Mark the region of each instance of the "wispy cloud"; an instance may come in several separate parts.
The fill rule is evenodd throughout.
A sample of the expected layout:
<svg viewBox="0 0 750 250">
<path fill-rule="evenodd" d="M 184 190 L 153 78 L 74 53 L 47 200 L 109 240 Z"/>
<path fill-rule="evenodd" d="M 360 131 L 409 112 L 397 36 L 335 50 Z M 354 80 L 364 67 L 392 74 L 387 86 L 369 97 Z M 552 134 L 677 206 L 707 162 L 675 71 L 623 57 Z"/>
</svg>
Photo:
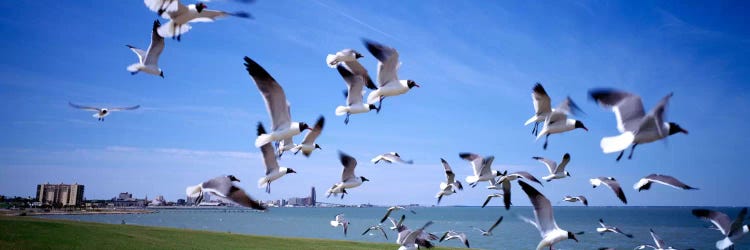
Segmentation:
<svg viewBox="0 0 750 250">
<path fill-rule="evenodd" d="M 348 14 L 344 11 L 335 8 L 329 5 L 318 0 L 314 0 L 313 2 L 317 3 L 317 4 L 326 8 L 356 23 L 381 34 L 392 39 L 396 40 L 400 40 L 395 36 L 391 34 L 366 23 L 363 21 L 355 17 Z"/>
</svg>

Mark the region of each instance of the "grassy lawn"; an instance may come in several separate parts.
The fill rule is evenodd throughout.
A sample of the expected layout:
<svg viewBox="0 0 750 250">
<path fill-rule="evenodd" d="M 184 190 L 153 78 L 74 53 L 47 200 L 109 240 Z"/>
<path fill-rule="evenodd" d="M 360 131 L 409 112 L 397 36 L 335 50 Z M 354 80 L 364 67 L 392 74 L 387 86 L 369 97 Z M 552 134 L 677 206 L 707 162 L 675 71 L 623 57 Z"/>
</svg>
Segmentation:
<svg viewBox="0 0 750 250">
<path fill-rule="evenodd" d="M 234 234 L 215 232 L 129 225 L 119 225 L 44 219 L 25 217 L 0 216 L 0 249 L 397 249 L 398 245 L 394 244 L 372 243 L 317 239 L 272 237 Z"/>
</svg>

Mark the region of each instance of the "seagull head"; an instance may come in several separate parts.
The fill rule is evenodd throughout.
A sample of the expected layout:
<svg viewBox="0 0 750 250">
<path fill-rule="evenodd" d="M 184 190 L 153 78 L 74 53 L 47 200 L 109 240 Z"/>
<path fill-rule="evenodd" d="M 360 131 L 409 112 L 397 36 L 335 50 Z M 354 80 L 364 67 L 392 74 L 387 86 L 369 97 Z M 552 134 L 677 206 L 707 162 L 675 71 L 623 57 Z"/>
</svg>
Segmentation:
<svg viewBox="0 0 750 250">
<path fill-rule="evenodd" d="M 570 177 L 571 176 L 569 172 L 567 171 L 565 171 L 566 176 Z"/>
<path fill-rule="evenodd" d="M 291 168 L 287 168 L 286 172 L 287 174 L 294 173 L 298 173 L 296 171 Z"/>
<path fill-rule="evenodd" d="M 355 59 L 363 58 L 364 56 L 362 54 L 355 51 L 354 50 Z"/>
<path fill-rule="evenodd" d="M 575 128 L 580 128 L 586 130 L 584 131 L 588 131 L 588 130 L 581 121 L 576 120 L 574 127 Z"/>
<path fill-rule="evenodd" d="M 362 182 L 369 181 L 369 179 L 368 179 L 363 176 L 360 177 L 360 178 Z"/>
<path fill-rule="evenodd" d="M 100 112 L 102 113 L 100 114 L 107 114 L 108 113 L 108 109 L 104 108 L 102 108 Z"/>
<path fill-rule="evenodd" d="M 314 148 L 322 150 L 322 149 L 319 144 L 315 143 L 314 146 Z"/>
<path fill-rule="evenodd" d="M 234 175 L 228 175 L 227 178 L 230 178 L 228 179 L 233 182 L 237 181 L 235 182 L 240 182 L 239 178 L 238 180 Z"/>
<path fill-rule="evenodd" d="M 164 78 L 164 72 L 162 71 L 161 70 L 159 76 L 163 78 Z"/>
<path fill-rule="evenodd" d="M 196 4 L 196 9 L 198 13 L 201 13 L 203 9 L 207 8 L 207 5 L 205 3 L 201 2 L 200 2 Z"/>
<path fill-rule="evenodd" d="M 422 87 L 414 81 L 412 80 L 407 80 L 407 85 L 409 89 L 410 89 L 416 86 L 417 87 Z"/>
<path fill-rule="evenodd" d="M 377 106 L 373 104 L 369 104 L 368 106 L 369 110 L 378 110 Z"/>
<path fill-rule="evenodd" d="M 569 231 L 568 232 L 568 239 L 572 239 L 576 241 L 577 243 L 578 241 L 578 240 L 575 236 L 575 234 Z"/>
<path fill-rule="evenodd" d="M 681 133 L 688 134 L 688 131 L 687 131 L 682 128 L 677 124 L 672 122 L 669 122 L 669 135 L 672 135 L 677 133 Z"/>
</svg>

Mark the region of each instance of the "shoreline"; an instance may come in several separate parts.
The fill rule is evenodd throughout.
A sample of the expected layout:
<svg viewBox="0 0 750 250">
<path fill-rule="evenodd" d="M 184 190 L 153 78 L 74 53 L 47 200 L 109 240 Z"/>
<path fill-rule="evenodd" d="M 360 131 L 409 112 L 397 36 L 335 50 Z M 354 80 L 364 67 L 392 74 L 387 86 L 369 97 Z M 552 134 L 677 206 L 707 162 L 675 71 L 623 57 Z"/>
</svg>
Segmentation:
<svg viewBox="0 0 750 250">
<path fill-rule="evenodd" d="M 0 210 L 0 215 L 5 216 L 15 216 L 22 217 L 27 216 L 31 217 L 35 216 L 56 215 L 91 215 L 114 214 L 144 214 L 159 213 L 155 210 L 145 209 L 116 209 L 114 210 L 73 210 L 69 211 L 63 210 Z"/>
</svg>

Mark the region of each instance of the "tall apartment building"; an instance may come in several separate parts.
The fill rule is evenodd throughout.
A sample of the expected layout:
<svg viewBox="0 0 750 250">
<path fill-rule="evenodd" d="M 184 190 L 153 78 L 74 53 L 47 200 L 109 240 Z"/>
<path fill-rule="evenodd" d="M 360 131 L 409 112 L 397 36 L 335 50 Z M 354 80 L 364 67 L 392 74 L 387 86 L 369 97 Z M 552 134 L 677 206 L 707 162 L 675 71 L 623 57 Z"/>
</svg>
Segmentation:
<svg viewBox="0 0 750 250">
<path fill-rule="evenodd" d="M 75 206 L 83 204 L 84 185 L 76 184 L 48 184 L 41 184 L 37 185 L 36 199 L 43 204 L 48 205 Z"/>
</svg>

